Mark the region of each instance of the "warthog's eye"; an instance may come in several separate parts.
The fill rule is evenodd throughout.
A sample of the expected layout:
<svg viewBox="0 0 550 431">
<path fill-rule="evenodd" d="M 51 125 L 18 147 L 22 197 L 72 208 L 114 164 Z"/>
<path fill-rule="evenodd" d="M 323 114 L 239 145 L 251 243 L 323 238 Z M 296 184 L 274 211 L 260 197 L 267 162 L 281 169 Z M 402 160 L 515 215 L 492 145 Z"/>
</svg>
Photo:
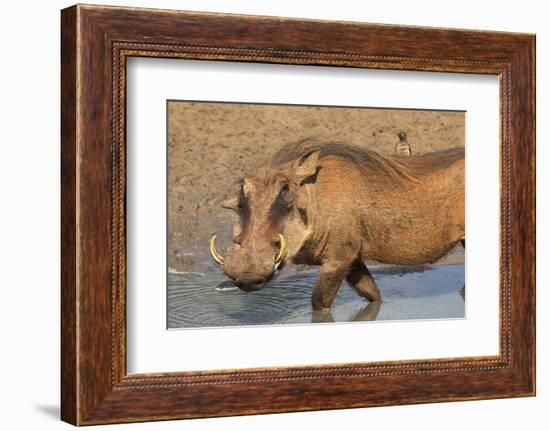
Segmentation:
<svg viewBox="0 0 550 431">
<path fill-rule="evenodd" d="M 287 215 L 293 206 L 294 200 L 292 193 L 289 188 L 289 184 L 283 184 L 272 205 L 270 211 L 269 218 L 273 221 L 277 220 L 286 215 Z"/>
<path fill-rule="evenodd" d="M 245 204 L 245 198 L 246 200 L 242 186 L 239 194 L 238 203 L 237 205 L 239 210 L 243 208 Z"/>
<path fill-rule="evenodd" d="M 307 225 L 308 223 L 308 219 L 307 212 L 305 208 L 299 208 L 298 211 L 301 219 L 304 225 Z"/>
<path fill-rule="evenodd" d="M 277 197 L 277 203 L 281 205 L 284 208 L 289 208 L 291 207 L 293 203 L 293 199 L 290 192 L 288 183 L 285 183 L 281 189 Z"/>
<path fill-rule="evenodd" d="M 243 188 L 241 188 L 238 199 L 237 210 L 240 217 L 242 230 L 243 228 L 248 225 L 250 217 L 250 209 L 247 202 L 247 198 L 245 195 Z"/>
</svg>

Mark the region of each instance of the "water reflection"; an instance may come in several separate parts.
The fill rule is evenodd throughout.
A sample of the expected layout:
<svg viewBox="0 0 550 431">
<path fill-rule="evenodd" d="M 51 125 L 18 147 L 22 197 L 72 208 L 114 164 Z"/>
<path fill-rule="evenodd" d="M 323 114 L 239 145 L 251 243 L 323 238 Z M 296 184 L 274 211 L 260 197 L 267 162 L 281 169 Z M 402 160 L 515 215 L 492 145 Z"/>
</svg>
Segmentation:
<svg viewBox="0 0 550 431">
<path fill-rule="evenodd" d="M 465 303 L 459 292 L 464 283 L 464 264 L 452 265 L 436 265 L 425 268 L 382 267 L 371 270 L 384 298 L 384 303 L 369 303 L 346 284 L 343 285 L 330 311 L 313 312 L 311 308 L 311 293 L 319 271 L 313 269 L 288 276 L 280 276 L 272 281 L 263 290 L 247 293 L 238 289 L 217 270 L 207 274 L 197 273 L 168 273 L 168 328 L 175 328 L 294 324 L 413 319 L 460 318 L 465 316 Z"/>
<path fill-rule="evenodd" d="M 381 302 L 376 302 L 374 303 L 369 303 L 358 311 L 353 314 L 347 321 L 372 321 L 376 320 L 382 304 Z M 336 322 L 333 315 L 331 310 L 324 310 L 322 311 L 312 311 L 311 323 L 332 323 Z"/>
</svg>

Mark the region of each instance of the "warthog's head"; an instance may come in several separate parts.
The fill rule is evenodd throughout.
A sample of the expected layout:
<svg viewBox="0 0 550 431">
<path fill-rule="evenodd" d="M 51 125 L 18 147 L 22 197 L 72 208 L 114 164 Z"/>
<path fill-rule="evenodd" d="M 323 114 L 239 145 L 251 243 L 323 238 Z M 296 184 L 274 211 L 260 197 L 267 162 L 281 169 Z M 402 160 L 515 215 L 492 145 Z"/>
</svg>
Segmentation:
<svg viewBox="0 0 550 431">
<path fill-rule="evenodd" d="M 309 232 L 311 220 L 308 211 L 308 184 L 314 183 L 318 168 L 319 150 L 313 150 L 294 160 L 270 164 L 260 167 L 251 175 L 247 176 L 239 182 L 237 194 L 222 202 L 222 207 L 235 211 L 239 217 L 239 222 L 234 228 L 234 242 L 239 246 L 231 253 L 223 258 L 215 249 L 215 234 L 210 241 L 210 251 L 215 261 L 223 267 L 224 271 L 242 290 L 249 291 L 261 289 L 273 275 L 276 270 L 298 253 Z"/>
</svg>

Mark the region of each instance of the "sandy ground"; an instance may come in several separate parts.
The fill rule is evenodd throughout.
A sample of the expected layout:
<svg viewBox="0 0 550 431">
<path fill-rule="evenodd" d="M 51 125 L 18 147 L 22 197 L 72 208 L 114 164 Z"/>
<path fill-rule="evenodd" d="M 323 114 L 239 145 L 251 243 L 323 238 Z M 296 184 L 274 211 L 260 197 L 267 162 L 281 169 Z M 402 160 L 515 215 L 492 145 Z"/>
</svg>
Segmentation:
<svg viewBox="0 0 550 431">
<path fill-rule="evenodd" d="M 307 137 L 348 142 L 375 150 L 383 154 L 392 154 L 397 140 L 396 131 L 406 131 L 413 152 L 418 153 L 464 146 L 465 117 L 463 112 L 422 111 L 355 108 L 311 107 L 170 101 L 168 108 L 168 267 L 180 271 L 201 271 L 213 266 L 208 256 L 207 240 L 214 233 L 219 233 L 219 250 L 231 247 L 230 234 L 233 220 L 231 212 L 220 208 L 219 203 L 229 193 L 232 184 L 257 163 L 268 158 L 284 144 Z M 446 258 L 447 263 L 462 261 L 461 249 Z"/>
</svg>

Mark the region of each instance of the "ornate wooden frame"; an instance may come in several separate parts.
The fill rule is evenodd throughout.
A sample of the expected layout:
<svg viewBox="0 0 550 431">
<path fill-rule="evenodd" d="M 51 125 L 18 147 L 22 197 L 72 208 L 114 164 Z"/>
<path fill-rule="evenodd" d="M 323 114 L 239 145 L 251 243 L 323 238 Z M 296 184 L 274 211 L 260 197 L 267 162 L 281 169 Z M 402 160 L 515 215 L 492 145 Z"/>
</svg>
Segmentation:
<svg viewBox="0 0 550 431">
<path fill-rule="evenodd" d="M 62 53 L 62 221 L 62 340 L 61 419 L 76 425 L 373 406 L 535 395 L 535 35 L 306 20 L 78 5 L 62 11 L 61 41 Z M 501 135 L 501 236 L 500 355 L 492 357 L 463 357 L 432 360 L 350 364 L 280 368 L 127 375 L 125 344 L 125 91 L 126 58 L 136 56 L 414 70 L 493 74 L 500 76 Z"/>
</svg>

